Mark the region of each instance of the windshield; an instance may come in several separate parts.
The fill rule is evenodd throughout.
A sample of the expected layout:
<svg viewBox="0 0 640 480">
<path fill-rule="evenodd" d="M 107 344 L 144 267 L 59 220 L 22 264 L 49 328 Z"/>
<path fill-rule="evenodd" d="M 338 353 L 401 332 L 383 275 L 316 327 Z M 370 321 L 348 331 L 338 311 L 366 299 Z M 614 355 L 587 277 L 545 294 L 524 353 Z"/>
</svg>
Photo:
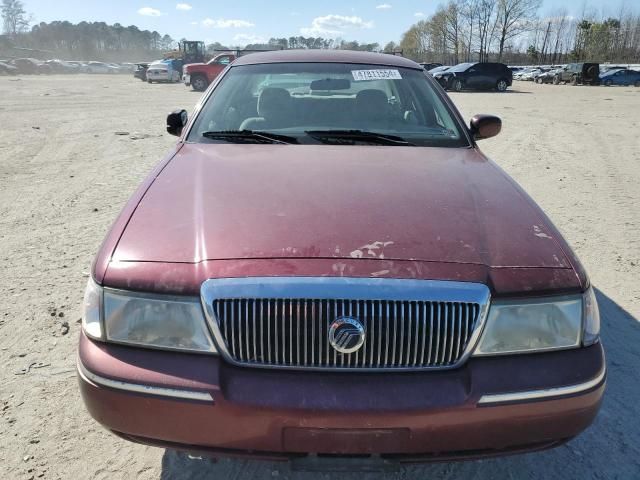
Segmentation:
<svg viewBox="0 0 640 480">
<path fill-rule="evenodd" d="M 446 71 L 452 67 L 446 66 L 439 66 L 441 67 L 436 67 L 428 71 L 431 74 L 433 74 Z"/>
<path fill-rule="evenodd" d="M 232 67 L 208 99 L 197 118 L 187 140 L 191 142 L 230 142 L 236 140 L 227 133 L 244 131 L 276 133 L 294 139 L 290 143 L 326 143 L 317 132 L 330 132 L 351 133 L 349 141 L 355 142 L 354 131 L 388 135 L 414 145 L 445 146 L 466 146 L 468 143 L 453 115 L 431 86 L 422 70 L 372 65 L 333 63 L 273 63 Z M 365 139 L 361 136 L 361 141 L 374 143 L 375 139 L 370 135 Z M 224 139 L 210 132 L 226 132 Z"/>
<path fill-rule="evenodd" d="M 363 132 L 392 136 L 395 140 L 383 144 L 439 146 L 467 146 L 468 143 L 452 113 L 434 91 L 422 70 L 372 65 L 332 63 L 274 63 L 232 67 L 207 100 L 196 120 L 187 140 L 191 142 L 225 142 L 238 141 L 239 136 L 230 136 L 228 132 L 269 132 L 287 136 L 291 143 L 327 143 L 325 133 L 330 132 L 341 135 L 344 142 L 356 142 L 374 143 L 382 137 L 362 136 Z"/>
<path fill-rule="evenodd" d="M 473 63 L 461 63 L 452 67 L 447 70 L 449 72 L 463 72 L 467 70 L 469 68 L 475 64 Z"/>
</svg>

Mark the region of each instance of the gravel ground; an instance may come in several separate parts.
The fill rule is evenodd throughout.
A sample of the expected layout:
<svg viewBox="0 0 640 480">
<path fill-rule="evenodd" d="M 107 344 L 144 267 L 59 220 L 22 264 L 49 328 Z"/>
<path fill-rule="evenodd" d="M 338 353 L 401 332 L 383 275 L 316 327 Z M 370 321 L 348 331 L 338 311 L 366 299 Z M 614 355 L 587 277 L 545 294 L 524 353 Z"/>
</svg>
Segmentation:
<svg viewBox="0 0 640 480">
<path fill-rule="evenodd" d="M 216 464 L 161 449 L 130 444 L 109 434 L 88 416 L 79 397 L 74 366 L 79 324 L 79 307 L 91 260 L 108 228 L 136 186 L 175 140 L 163 132 L 165 113 L 176 107 L 192 108 L 200 96 L 181 85 L 148 85 L 126 76 L 0 77 L 0 363 L 0 479 L 61 478 L 156 479 L 243 478 L 439 479 L 640 478 L 640 323 L 640 136 L 640 89 L 516 84 L 510 93 L 460 93 L 452 97 L 467 119 L 474 113 L 496 113 L 505 120 L 502 135 L 482 143 L 482 148 L 525 187 L 544 208 L 577 251 L 597 288 L 603 319 L 603 340 L 607 349 L 609 376 L 604 405 L 595 425 L 575 440 L 552 451 L 492 460 L 410 467 L 391 474 L 319 474 L 291 472 L 287 465 L 225 460 Z"/>
</svg>

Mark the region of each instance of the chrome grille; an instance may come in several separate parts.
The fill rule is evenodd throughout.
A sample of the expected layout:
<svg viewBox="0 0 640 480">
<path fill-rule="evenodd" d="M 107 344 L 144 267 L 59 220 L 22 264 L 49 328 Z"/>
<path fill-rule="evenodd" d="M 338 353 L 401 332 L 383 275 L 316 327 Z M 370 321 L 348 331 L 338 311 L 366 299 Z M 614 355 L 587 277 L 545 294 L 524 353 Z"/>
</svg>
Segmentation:
<svg viewBox="0 0 640 480">
<path fill-rule="evenodd" d="M 460 364 L 477 338 L 488 304 L 488 290 L 484 285 L 453 282 L 371 279 L 342 279 L 261 278 L 249 279 L 210 280 L 203 285 L 203 303 L 219 348 L 232 363 L 251 366 L 322 369 L 408 369 L 449 368 Z M 365 342 L 355 353 L 341 354 L 330 345 L 328 331 L 334 319 L 344 316 L 357 318 L 365 329 Z M 290 297 L 298 292 L 306 295 Z"/>
<path fill-rule="evenodd" d="M 447 366 L 457 363 L 468 344 L 471 334 L 475 329 L 480 306 L 473 303 L 385 301 L 375 300 L 362 301 L 311 299 L 222 299 L 214 301 L 213 310 L 228 351 L 235 360 L 240 363 L 276 366 L 329 368 L 348 367 L 381 368 L 406 367 L 417 368 Z M 365 341 L 361 349 L 351 354 L 340 354 L 329 345 L 328 332 L 331 321 L 342 316 L 356 316 L 365 326 Z"/>
</svg>

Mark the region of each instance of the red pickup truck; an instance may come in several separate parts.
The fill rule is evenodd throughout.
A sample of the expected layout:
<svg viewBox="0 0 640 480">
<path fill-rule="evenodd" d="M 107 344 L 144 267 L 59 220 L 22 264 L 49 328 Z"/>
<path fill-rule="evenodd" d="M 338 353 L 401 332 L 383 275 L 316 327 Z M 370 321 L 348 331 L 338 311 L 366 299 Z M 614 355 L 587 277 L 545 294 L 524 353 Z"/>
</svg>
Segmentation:
<svg viewBox="0 0 640 480">
<path fill-rule="evenodd" d="M 186 65 L 183 70 L 183 82 L 187 87 L 191 87 L 197 91 L 204 91 L 208 86 L 229 64 L 235 60 L 236 56 L 233 54 L 220 54 L 207 63 L 196 63 Z"/>
</svg>

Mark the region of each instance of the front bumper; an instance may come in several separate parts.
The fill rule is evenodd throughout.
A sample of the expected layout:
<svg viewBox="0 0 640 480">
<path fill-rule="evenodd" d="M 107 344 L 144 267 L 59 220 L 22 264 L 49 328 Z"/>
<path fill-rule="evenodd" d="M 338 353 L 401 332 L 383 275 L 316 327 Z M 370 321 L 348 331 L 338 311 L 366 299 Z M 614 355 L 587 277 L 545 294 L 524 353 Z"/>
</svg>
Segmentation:
<svg viewBox="0 0 640 480">
<path fill-rule="evenodd" d="M 599 408 L 605 385 L 604 357 L 600 343 L 588 348 L 543 354 L 471 359 L 461 368 L 440 372 L 408 373 L 361 373 L 274 371 L 230 366 L 218 357 L 153 351 L 94 342 L 81 334 L 78 363 L 80 387 L 85 404 L 93 417 L 107 428 L 128 439 L 144 443 L 208 453 L 214 456 L 245 455 L 276 459 L 296 458 L 309 453 L 351 455 L 378 454 L 402 461 L 417 461 L 486 456 L 553 446 L 580 433 L 592 422 Z"/>
<path fill-rule="evenodd" d="M 449 76 L 438 76 L 440 77 L 436 77 L 436 79 L 443 89 L 448 89 L 450 85 L 450 79 L 453 77 Z"/>
</svg>

